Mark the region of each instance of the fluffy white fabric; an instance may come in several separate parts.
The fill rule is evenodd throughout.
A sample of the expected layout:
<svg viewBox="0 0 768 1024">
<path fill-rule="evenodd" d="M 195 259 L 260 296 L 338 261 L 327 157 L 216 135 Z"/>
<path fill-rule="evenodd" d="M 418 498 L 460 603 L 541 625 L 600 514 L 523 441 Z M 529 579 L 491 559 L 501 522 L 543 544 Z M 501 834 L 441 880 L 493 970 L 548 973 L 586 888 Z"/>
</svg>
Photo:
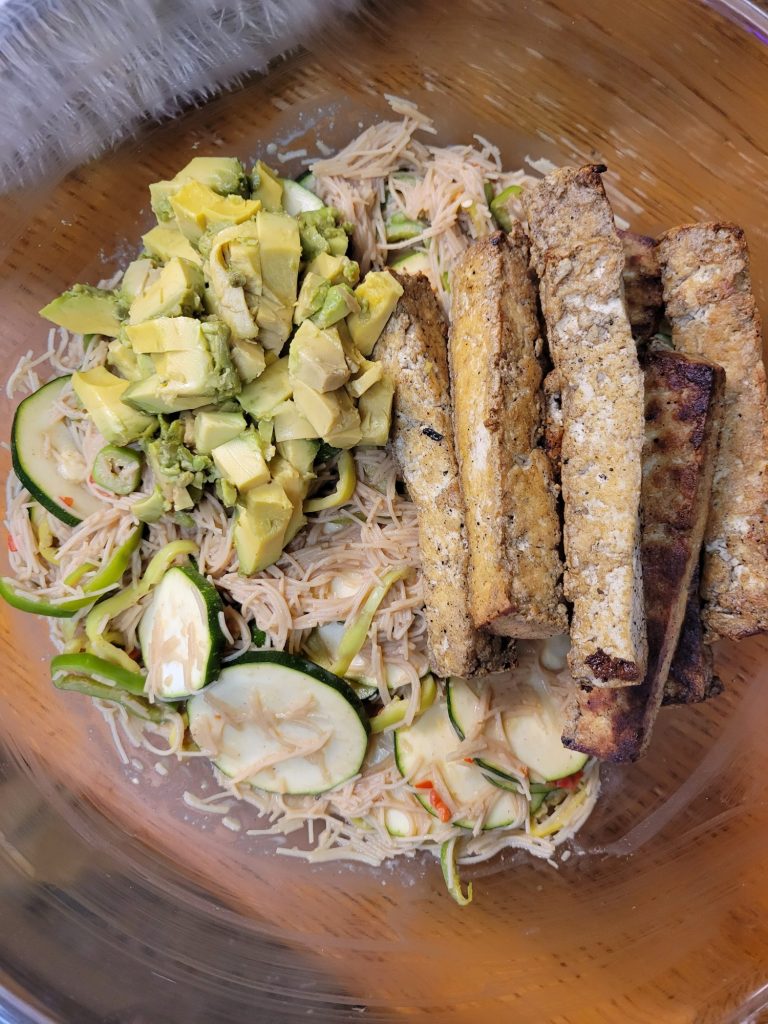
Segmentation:
<svg viewBox="0 0 768 1024">
<path fill-rule="evenodd" d="M 246 72 L 263 70 L 271 59 L 299 44 L 327 18 L 353 11 L 359 0 L 0 0 L 0 191 L 39 176 L 65 172 L 131 132 L 146 118 L 165 117 L 235 81 Z"/>
</svg>

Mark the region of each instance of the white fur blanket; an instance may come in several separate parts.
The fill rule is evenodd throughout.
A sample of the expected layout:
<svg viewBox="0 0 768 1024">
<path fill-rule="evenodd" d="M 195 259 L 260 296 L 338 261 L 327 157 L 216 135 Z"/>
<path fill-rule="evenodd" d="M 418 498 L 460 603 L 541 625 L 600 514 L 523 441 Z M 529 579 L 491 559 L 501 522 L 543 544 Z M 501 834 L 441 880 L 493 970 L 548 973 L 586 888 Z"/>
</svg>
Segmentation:
<svg viewBox="0 0 768 1024">
<path fill-rule="evenodd" d="M 235 82 L 246 72 L 263 70 L 271 59 L 299 44 L 326 19 L 354 10 L 359 0 L 0 0 L 0 192 L 41 175 L 58 176 L 129 134 L 145 119 L 169 116 Z"/>
</svg>

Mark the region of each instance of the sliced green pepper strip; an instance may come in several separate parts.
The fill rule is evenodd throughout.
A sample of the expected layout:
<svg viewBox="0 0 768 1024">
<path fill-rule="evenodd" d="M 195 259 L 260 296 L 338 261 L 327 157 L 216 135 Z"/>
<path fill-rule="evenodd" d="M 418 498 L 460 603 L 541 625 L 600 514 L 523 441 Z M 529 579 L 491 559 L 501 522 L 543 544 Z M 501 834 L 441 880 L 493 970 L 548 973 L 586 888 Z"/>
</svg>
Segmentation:
<svg viewBox="0 0 768 1024">
<path fill-rule="evenodd" d="M 91 594 L 81 597 L 67 598 L 60 601 L 51 601 L 43 600 L 18 590 L 15 580 L 5 577 L 0 577 L 0 595 L 9 605 L 23 611 L 42 616 L 65 618 L 70 618 L 79 610 L 93 604 L 98 596 Z"/>
<path fill-rule="evenodd" d="M 495 191 L 492 183 L 486 180 L 483 187 L 484 189 L 484 195 L 487 203 L 490 207 L 490 204 L 494 198 Z"/>
<path fill-rule="evenodd" d="M 64 578 L 65 585 L 73 587 L 79 583 L 83 576 L 92 571 L 96 570 L 99 567 L 94 563 L 86 561 L 77 567 Z"/>
<path fill-rule="evenodd" d="M 137 489 L 141 476 L 141 455 L 130 448 L 109 444 L 100 450 L 96 456 L 92 469 L 92 476 L 95 483 L 103 489 L 120 496 L 131 494 Z"/>
<path fill-rule="evenodd" d="M 61 675 L 54 678 L 53 682 L 57 689 L 64 691 L 77 692 L 87 696 L 113 702 L 122 706 L 131 714 L 139 718 L 159 724 L 166 719 L 166 709 L 161 705 L 152 705 L 138 697 L 114 686 L 98 682 L 90 678 L 76 675 Z"/>
<path fill-rule="evenodd" d="M 338 676 L 345 676 L 351 663 L 363 646 L 375 614 L 391 587 L 398 581 L 406 577 L 411 572 L 409 568 L 389 569 L 372 590 L 355 618 L 345 631 L 337 650 L 337 656 L 331 671 Z"/>
<path fill-rule="evenodd" d="M 177 540 L 166 545 L 153 556 L 141 580 L 115 595 L 101 602 L 90 611 L 85 620 L 86 634 L 94 652 L 105 659 L 125 664 L 124 659 L 127 655 L 103 639 L 103 633 L 109 621 L 135 604 L 159 583 L 176 558 L 183 555 L 197 554 L 199 548 L 193 541 Z M 138 666 L 131 662 L 135 671 L 139 671 Z"/>
<path fill-rule="evenodd" d="M 370 719 L 371 734 L 379 734 L 389 727 L 398 724 L 404 719 L 407 707 L 409 702 L 405 698 L 396 697 L 380 711 Z M 437 688 L 433 675 L 429 674 L 421 680 L 421 693 L 417 716 L 422 714 L 433 704 L 437 694 Z"/>
<path fill-rule="evenodd" d="M 304 502 L 303 509 L 305 513 L 319 512 L 325 509 L 334 508 L 344 504 L 350 500 L 354 493 L 357 482 L 357 478 L 354 459 L 349 451 L 343 451 L 339 457 L 338 463 L 339 475 L 337 486 L 333 492 L 325 497 L 310 499 Z"/>
<path fill-rule="evenodd" d="M 88 677 L 99 683 L 104 683 L 126 691 L 136 696 L 144 696 L 144 678 L 133 671 L 127 671 L 120 666 L 89 653 L 66 653 L 54 657 L 51 662 L 51 673 L 54 680 L 60 675 L 74 674 Z"/>
<path fill-rule="evenodd" d="M 36 536 L 38 551 L 50 564 L 58 565 L 59 561 L 58 551 L 54 543 L 54 537 L 47 518 L 47 512 L 40 505 L 36 504 L 31 506 L 29 514 L 31 524 Z"/>
<path fill-rule="evenodd" d="M 513 197 L 519 196 L 523 188 L 518 185 L 511 185 L 496 196 L 489 204 L 490 211 L 498 226 L 508 233 L 512 229 L 512 218 L 508 208 L 508 201 Z"/>
<path fill-rule="evenodd" d="M 467 886 L 466 896 L 462 890 L 456 858 L 456 845 L 459 837 L 454 837 L 441 844 L 440 859 L 441 867 L 446 886 L 450 894 L 459 906 L 465 906 L 472 902 L 473 894 L 473 887 L 471 881 Z"/>
<path fill-rule="evenodd" d="M 120 582 L 131 561 L 133 553 L 138 547 L 142 539 L 143 525 L 139 525 L 122 545 L 117 547 L 104 567 L 89 581 L 83 587 L 84 593 L 92 593 Z"/>
</svg>

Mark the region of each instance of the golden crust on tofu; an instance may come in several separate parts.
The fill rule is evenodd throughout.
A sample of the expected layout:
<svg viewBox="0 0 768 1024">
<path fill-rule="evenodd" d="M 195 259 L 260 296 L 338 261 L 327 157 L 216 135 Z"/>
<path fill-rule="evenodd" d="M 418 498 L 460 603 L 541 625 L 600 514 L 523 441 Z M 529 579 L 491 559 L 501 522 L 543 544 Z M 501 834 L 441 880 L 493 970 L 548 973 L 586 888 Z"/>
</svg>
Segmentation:
<svg viewBox="0 0 768 1024">
<path fill-rule="evenodd" d="M 655 239 L 620 229 L 618 233 L 623 245 L 625 260 L 623 278 L 625 293 L 625 302 L 633 336 L 639 344 L 648 341 L 658 329 L 663 307 L 663 302 L 660 269 L 655 250 Z"/>
<path fill-rule="evenodd" d="M 722 691 L 722 683 L 714 676 L 712 648 L 704 643 L 703 625 L 701 620 L 700 573 L 698 565 L 691 582 L 688 601 L 678 643 L 665 685 L 662 704 L 666 705 L 695 703 L 703 701 Z"/>
<path fill-rule="evenodd" d="M 644 523 L 641 548 L 649 651 L 647 675 L 641 686 L 596 694 L 579 688 L 573 696 L 563 740 L 566 745 L 606 760 L 636 760 L 646 749 L 664 694 L 669 671 L 677 647 L 699 559 L 709 505 L 722 413 L 724 375 L 721 367 L 671 351 L 650 352 L 645 359 L 645 405 L 646 435 L 643 453 L 642 515 Z"/>
<path fill-rule="evenodd" d="M 517 221 L 508 236 L 499 231 L 473 244 L 454 265 L 451 286 L 452 307 L 449 349 L 456 448 L 470 555 L 470 585 L 471 613 L 475 626 L 502 635 L 523 638 L 540 638 L 567 632 L 568 622 L 562 595 L 562 565 L 559 554 L 560 526 L 551 464 L 538 444 L 542 434 L 541 349 L 535 290 L 529 274 L 527 238 Z"/>
<path fill-rule="evenodd" d="M 503 640 L 477 632 L 471 618 L 469 604 L 469 554 L 453 439 L 447 354 L 447 325 L 426 276 L 399 276 L 404 291 L 376 346 L 375 355 L 395 383 L 391 447 L 417 513 L 432 671 L 441 677 L 478 675 L 507 666 L 511 649 Z"/>
<path fill-rule="evenodd" d="M 575 679 L 592 686 L 624 686 L 640 683 L 645 675 L 647 650 L 640 556 L 640 520 L 641 456 L 643 440 L 643 381 L 624 303 L 622 279 L 625 258 L 597 167 L 560 168 L 523 193 L 534 265 L 540 280 L 540 296 L 552 358 L 561 381 L 563 428 L 561 477 L 564 513 L 565 597 L 573 603 L 569 663 Z"/>
<path fill-rule="evenodd" d="M 759 317 L 750 283 L 748 251 L 743 231 L 733 224 L 705 223 L 679 227 L 665 234 L 657 243 L 665 301 L 675 349 L 718 362 L 726 372 L 725 409 L 710 512 L 705 538 L 702 585 L 704 636 L 709 643 L 719 637 L 737 639 L 768 629 L 768 408 Z"/>
</svg>

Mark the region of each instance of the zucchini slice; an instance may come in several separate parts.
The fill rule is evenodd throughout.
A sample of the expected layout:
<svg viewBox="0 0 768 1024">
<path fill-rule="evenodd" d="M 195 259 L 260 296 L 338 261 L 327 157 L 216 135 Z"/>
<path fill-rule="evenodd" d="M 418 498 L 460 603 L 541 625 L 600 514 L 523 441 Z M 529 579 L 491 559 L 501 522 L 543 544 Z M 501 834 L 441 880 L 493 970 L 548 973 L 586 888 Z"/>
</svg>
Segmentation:
<svg viewBox="0 0 768 1024">
<path fill-rule="evenodd" d="M 54 407 L 71 378 L 64 375 L 45 384 L 21 403 L 16 410 L 11 431 L 11 451 L 13 468 L 22 484 L 38 502 L 57 518 L 68 525 L 75 526 L 89 515 L 104 507 L 102 502 L 88 490 L 87 485 L 66 478 L 60 471 L 60 467 L 81 459 L 66 423 L 60 418 Z"/>
<path fill-rule="evenodd" d="M 321 199 L 306 187 L 298 182 L 288 179 L 279 179 L 283 187 L 282 203 L 284 211 L 288 214 L 295 217 L 304 212 L 319 210 L 325 205 Z"/>
<path fill-rule="evenodd" d="M 521 820 L 521 796 L 490 785 L 478 765 L 462 760 L 449 760 L 449 755 L 456 752 L 461 742 L 451 723 L 445 701 L 438 701 L 410 726 L 394 731 L 395 758 L 399 771 L 416 785 L 430 781 L 430 768 L 437 768 L 455 803 L 461 810 L 460 817 L 451 823 L 460 827 L 473 828 L 479 816 L 484 811 L 482 829 L 488 830 L 515 824 Z M 419 792 L 416 797 L 429 813 L 436 814 L 427 794 Z"/>
<path fill-rule="evenodd" d="M 502 715 L 503 732 L 512 756 L 528 767 L 533 777 L 549 782 L 564 778 L 582 769 L 587 760 L 587 755 L 566 749 L 560 740 L 561 725 L 546 714 L 510 709 Z M 448 713 L 457 735 L 461 738 L 470 733 L 476 725 L 479 712 L 479 701 L 469 685 L 463 679 L 451 679 L 447 686 Z M 477 757 L 475 762 L 494 777 L 492 782 L 516 790 L 515 779 L 502 765 Z"/>
<path fill-rule="evenodd" d="M 216 589 L 192 566 L 177 566 L 168 570 L 155 590 L 152 599 L 139 624 L 139 636 L 144 664 L 147 670 L 148 690 L 161 700 L 176 700 L 190 696 L 210 683 L 218 673 L 224 640 L 219 619 L 223 605 Z"/>
<path fill-rule="evenodd" d="M 416 249 L 409 252 L 395 260 L 390 265 L 390 269 L 394 270 L 400 273 L 415 274 L 422 273 L 428 276 L 430 268 L 430 262 L 427 252 L 421 249 Z"/>
<path fill-rule="evenodd" d="M 369 727 L 363 705 L 346 682 L 305 659 L 282 651 L 251 652 L 224 668 L 218 681 L 187 703 L 191 736 L 203 750 L 213 751 L 212 760 L 225 775 L 246 781 L 252 786 L 270 792 L 295 795 L 320 794 L 339 785 L 358 773 L 367 752 Z"/>
</svg>

